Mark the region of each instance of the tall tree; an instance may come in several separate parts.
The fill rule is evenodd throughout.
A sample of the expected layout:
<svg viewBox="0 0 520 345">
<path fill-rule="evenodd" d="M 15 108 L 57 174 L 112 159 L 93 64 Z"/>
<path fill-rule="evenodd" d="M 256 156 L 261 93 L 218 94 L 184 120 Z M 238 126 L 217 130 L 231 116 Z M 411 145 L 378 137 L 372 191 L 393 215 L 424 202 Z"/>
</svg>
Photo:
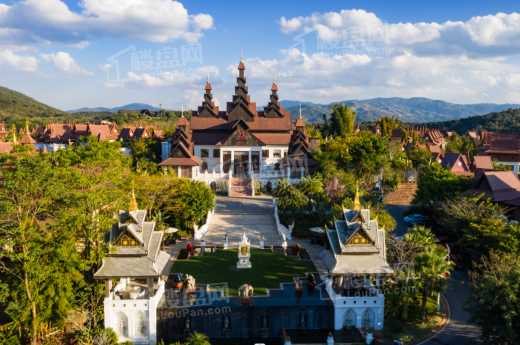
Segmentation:
<svg viewBox="0 0 520 345">
<path fill-rule="evenodd" d="M 352 111 L 348 108 L 347 104 L 338 103 L 336 104 L 330 104 L 329 106 L 332 110 L 331 118 L 330 122 L 329 133 L 335 136 L 341 136 L 350 135 L 354 133 L 354 126 L 356 115 L 356 113 Z"/>
<path fill-rule="evenodd" d="M 434 245 L 426 246 L 426 251 L 420 253 L 415 256 L 416 271 L 423 283 L 423 289 L 421 313 L 422 321 L 426 322 L 426 309 L 428 294 L 444 292 L 447 286 L 448 280 L 447 276 L 452 267 L 447 259 L 447 251 L 442 246 Z"/>
<path fill-rule="evenodd" d="M 59 226 L 59 218 L 54 211 L 61 206 L 68 193 L 67 182 L 69 173 L 66 169 L 51 162 L 46 154 L 32 156 L 15 147 L 16 155 L 4 155 L 0 160 L 0 180 L 2 184 L 0 191 L 0 231 L 3 235 L 0 239 L 1 256 L 9 258 L 11 263 L 0 262 L 0 272 L 3 276 L 2 280 L 8 282 L 10 289 L 10 305 L 17 310 L 19 321 L 30 329 L 31 343 L 35 344 L 40 324 L 50 322 L 61 325 L 74 299 L 73 283 L 81 278 L 79 271 L 85 269 L 76 251 L 74 233 Z"/>
<path fill-rule="evenodd" d="M 519 254 L 499 256 L 491 251 L 489 257 L 482 257 L 482 263 L 471 274 L 472 282 L 470 286 L 467 300 L 463 305 L 463 309 L 469 313 L 470 321 L 479 326 L 481 331 L 480 338 L 485 344 L 518 344 L 520 340 L 520 260 Z"/>
</svg>

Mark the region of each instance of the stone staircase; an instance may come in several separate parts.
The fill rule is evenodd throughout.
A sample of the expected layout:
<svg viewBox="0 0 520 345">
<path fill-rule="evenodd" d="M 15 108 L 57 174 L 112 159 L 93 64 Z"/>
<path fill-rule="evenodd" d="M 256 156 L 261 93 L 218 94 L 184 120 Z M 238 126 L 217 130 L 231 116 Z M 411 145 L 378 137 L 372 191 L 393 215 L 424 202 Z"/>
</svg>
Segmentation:
<svg viewBox="0 0 520 345">
<path fill-rule="evenodd" d="M 239 242 L 245 232 L 251 242 L 252 247 L 258 248 L 261 235 L 263 235 L 265 245 L 281 245 L 282 241 L 282 237 L 278 233 L 275 219 L 272 214 L 224 214 L 214 213 L 210 220 L 209 229 L 204 242 L 208 245 L 213 245 L 222 246 L 227 233 L 229 248 L 237 248 Z"/>
<path fill-rule="evenodd" d="M 391 205 L 410 205 L 415 193 L 417 189 L 417 183 L 412 182 L 410 183 L 400 183 L 396 191 L 387 193 L 384 197 L 384 202 Z"/>
<path fill-rule="evenodd" d="M 242 178 L 232 177 L 231 179 L 230 194 L 229 196 L 239 197 L 244 196 L 252 196 L 251 179 L 252 178 Z"/>
</svg>

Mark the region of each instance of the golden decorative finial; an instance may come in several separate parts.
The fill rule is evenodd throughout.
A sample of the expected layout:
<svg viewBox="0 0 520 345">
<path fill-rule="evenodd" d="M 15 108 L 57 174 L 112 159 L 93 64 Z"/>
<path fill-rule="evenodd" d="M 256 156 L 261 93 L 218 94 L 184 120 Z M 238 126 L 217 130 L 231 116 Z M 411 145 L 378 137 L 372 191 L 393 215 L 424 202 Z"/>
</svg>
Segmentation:
<svg viewBox="0 0 520 345">
<path fill-rule="evenodd" d="M 300 102 L 299 117 L 299 119 L 302 119 L 301 108 L 301 100 Z"/>
<path fill-rule="evenodd" d="M 17 144 L 16 143 L 16 127 L 13 123 L 12 127 L 13 137 L 13 143 Z"/>
<path fill-rule="evenodd" d="M 356 212 L 356 210 L 360 211 L 361 209 L 361 204 L 359 198 L 359 183 L 360 182 L 356 181 L 356 192 L 354 200 L 354 208 L 353 208 Z"/>
<path fill-rule="evenodd" d="M 26 134 L 30 134 L 29 127 L 28 129 L 29 122 L 27 117 L 26 120 Z"/>
<path fill-rule="evenodd" d="M 134 189 L 134 183 L 132 179 L 132 193 L 129 206 L 129 211 L 134 213 L 137 212 L 138 208 L 137 203 L 135 198 Z"/>
<path fill-rule="evenodd" d="M 209 72 L 207 75 L 207 83 L 209 83 Z"/>
<path fill-rule="evenodd" d="M 276 74 L 274 74 L 274 84 L 276 84 Z"/>
<path fill-rule="evenodd" d="M 242 62 L 242 47 L 241 50 L 241 55 L 240 62 Z"/>
<path fill-rule="evenodd" d="M 183 104 L 181 99 L 181 117 L 184 117 L 183 112 Z"/>
</svg>

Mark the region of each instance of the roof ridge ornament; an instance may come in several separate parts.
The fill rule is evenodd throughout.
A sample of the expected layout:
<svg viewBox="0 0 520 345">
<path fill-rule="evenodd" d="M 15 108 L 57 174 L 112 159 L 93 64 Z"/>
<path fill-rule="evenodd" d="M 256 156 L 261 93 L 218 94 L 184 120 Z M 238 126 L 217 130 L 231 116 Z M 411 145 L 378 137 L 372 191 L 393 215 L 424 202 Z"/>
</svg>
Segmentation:
<svg viewBox="0 0 520 345">
<path fill-rule="evenodd" d="M 301 102 L 300 100 L 299 114 L 299 119 L 302 119 L 301 108 Z"/>
<path fill-rule="evenodd" d="M 184 117 L 183 112 L 183 103 L 181 98 L 181 117 L 185 118 Z M 209 73 L 208 75 L 208 84 L 209 82 Z"/>
<path fill-rule="evenodd" d="M 138 209 L 138 208 L 134 192 L 134 180 L 132 180 L 132 193 L 129 206 L 129 212 L 133 212 L 136 213 Z"/>
<path fill-rule="evenodd" d="M 242 47 L 241 50 L 240 62 L 244 62 L 241 60 L 243 60 L 242 53 Z"/>
<path fill-rule="evenodd" d="M 354 200 L 354 210 L 361 211 L 361 204 L 359 198 L 359 182 L 357 179 L 356 184 L 356 192 Z"/>
</svg>

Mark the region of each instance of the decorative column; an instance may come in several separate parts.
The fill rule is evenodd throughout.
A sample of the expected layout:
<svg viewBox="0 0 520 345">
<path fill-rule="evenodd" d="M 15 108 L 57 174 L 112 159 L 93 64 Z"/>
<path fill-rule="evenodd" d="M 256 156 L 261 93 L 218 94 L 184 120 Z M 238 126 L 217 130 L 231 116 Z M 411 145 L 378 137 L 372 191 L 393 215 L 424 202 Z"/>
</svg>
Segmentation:
<svg viewBox="0 0 520 345">
<path fill-rule="evenodd" d="M 287 179 L 290 179 L 291 177 L 291 167 L 289 166 L 287 166 Z"/>
<path fill-rule="evenodd" d="M 231 179 L 234 169 L 234 150 L 231 150 L 231 164 L 229 174 L 230 179 Z"/>
<path fill-rule="evenodd" d="M 251 176 L 253 175 L 252 168 L 251 153 L 251 149 L 249 149 L 248 154 L 248 175 Z M 254 193 L 253 194 L 254 196 Z"/>
<path fill-rule="evenodd" d="M 177 177 L 179 177 L 180 179 L 181 175 L 181 166 L 177 166 Z"/>
</svg>

